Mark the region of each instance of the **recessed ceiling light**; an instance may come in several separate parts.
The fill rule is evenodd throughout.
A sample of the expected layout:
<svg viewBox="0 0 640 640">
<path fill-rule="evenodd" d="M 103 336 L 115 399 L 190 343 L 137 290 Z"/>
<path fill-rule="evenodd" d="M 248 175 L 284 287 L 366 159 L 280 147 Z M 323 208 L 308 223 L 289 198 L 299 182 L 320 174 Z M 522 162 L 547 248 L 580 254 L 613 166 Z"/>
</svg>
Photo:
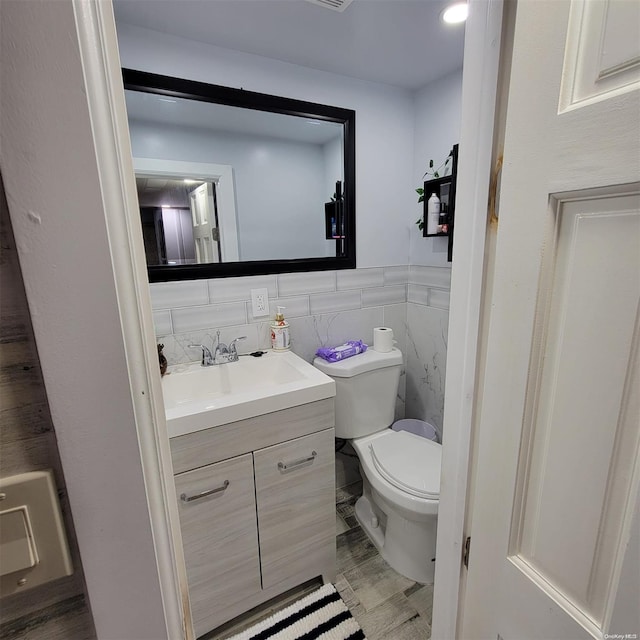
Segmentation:
<svg viewBox="0 0 640 640">
<path fill-rule="evenodd" d="M 463 22 L 467 19 L 468 13 L 468 6 L 466 2 L 461 2 L 452 5 L 445 9 L 442 15 L 442 20 L 446 23 L 451 24 L 455 24 Z"/>
</svg>

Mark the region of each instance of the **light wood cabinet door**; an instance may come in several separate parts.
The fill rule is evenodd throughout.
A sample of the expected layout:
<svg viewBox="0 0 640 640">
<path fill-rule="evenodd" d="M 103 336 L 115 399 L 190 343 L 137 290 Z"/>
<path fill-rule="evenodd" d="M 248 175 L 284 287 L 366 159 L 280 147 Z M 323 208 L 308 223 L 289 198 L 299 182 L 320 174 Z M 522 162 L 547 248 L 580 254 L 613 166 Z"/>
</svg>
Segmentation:
<svg viewBox="0 0 640 640">
<path fill-rule="evenodd" d="M 227 608 L 261 590 L 252 454 L 247 454 L 175 476 L 192 614 L 197 637 L 226 621 L 225 613 Z"/>
<path fill-rule="evenodd" d="M 308 578 L 311 571 L 317 568 L 315 575 L 332 575 L 335 570 L 335 528 L 334 429 L 330 429 L 253 452 L 254 458 L 261 555 L 262 583 L 265 589 L 280 583 L 295 584 L 300 577 Z"/>
</svg>

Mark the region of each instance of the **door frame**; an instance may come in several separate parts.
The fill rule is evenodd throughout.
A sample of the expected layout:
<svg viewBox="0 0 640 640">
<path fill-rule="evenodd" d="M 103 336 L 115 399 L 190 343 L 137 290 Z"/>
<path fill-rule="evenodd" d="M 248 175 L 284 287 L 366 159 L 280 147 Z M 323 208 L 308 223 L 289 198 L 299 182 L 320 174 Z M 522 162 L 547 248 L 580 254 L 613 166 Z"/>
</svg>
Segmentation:
<svg viewBox="0 0 640 640">
<path fill-rule="evenodd" d="M 220 233 L 221 261 L 230 262 L 240 260 L 238 238 L 238 227 L 235 192 L 232 166 L 220 164 L 182 161 L 165 159 L 154 159 L 139 157 L 134 157 L 133 162 L 136 173 L 166 177 L 187 177 L 215 183 L 217 192 L 218 226 Z"/>
<path fill-rule="evenodd" d="M 152 342 L 154 334 L 148 285 L 141 237 L 138 227 L 137 201 L 113 12 L 111 2 L 72 0 L 77 19 L 77 27 L 103 194 L 112 205 L 110 245 L 123 313 L 122 329 L 132 385 L 150 389 L 149 399 L 137 407 L 137 427 L 168 636 L 193 640 L 187 596 L 187 584 L 159 376 Z M 454 638 L 458 614 L 464 517 L 466 506 L 469 457 L 479 329 L 489 186 L 503 6 L 503 0 L 470 0 L 470 14 L 466 27 L 463 80 L 461 148 L 458 183 L 458 211 L 469 211 L 471 215 L 460 215 L 457 222 L 452 276 L 446 386 L 445 398 L 442 488 L 441 492 L 432 637 L 436 639 Z"/>
<path fill-rule="evenodd" d="M 89 114 L 91 119 L 98 173 L 105 207 L 109 250 L 111 254 L 129 379 L 135 406 L 136 428 L 151 528 L 167 637 L 195 640 L 189 603 L 187 574 L 183 551 L 177 499 L 173 477 L 170 448 L 162 395 L 152 310 L 143 241 L 139 221 L 139 210 L 114 14 L 111 0 L 71 0 L 75 16 Z"/>
<path fill-rule="evenodd" d="M 445 392 L 441 486 L 438 519 L 433 611 L 432 638 L 436 640 L 456 638 L 457 622 L 462 601 L 460 595 L 463 572 L 464 526 L 467 506 L 472 426 L 477 375 L 476 366 L 479 343 L 485 257 L 485 243 L 488 224 L 488 205 L 491 174 L 504 6 L 503 0 L 469 0 L 469 16 L 466 24 L 463 72 L 462 107 L 456 202 L 457 213 L 452 268 Z"/>
</svg>

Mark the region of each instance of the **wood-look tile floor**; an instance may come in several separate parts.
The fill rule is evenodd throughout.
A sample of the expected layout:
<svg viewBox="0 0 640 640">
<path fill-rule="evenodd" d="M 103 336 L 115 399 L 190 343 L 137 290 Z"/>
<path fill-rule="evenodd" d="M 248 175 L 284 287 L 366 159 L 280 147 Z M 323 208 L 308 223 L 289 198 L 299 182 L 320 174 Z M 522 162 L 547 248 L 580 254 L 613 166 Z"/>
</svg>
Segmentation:
<svg viewBox="0 0 640 640">
<path fill-rule="evenodd" d="M 322 580 L 318 578 L 317 580 L 313 580 L 292 589 L 253 609 L 210 632 L 200 637 L 198 640 L 226 640 L 232 636 L 237 634 L 271 616 L 299 600 L 315 591 L 322 586 Z"/>
<path fill-rule="evenodd" d="M 336 587 L 354 617 L 362 628 L 368 640 L 426 640 L 430 638 L 431 632 L 433 585 L 421 585 L 400 575 L 387 564 L 356 521 L 354 506 L 362 491 L 361 482 L 337 490 L 336 500 L 337 520 L 337 576 Z"/>
<path fill-rule="evenodd" d="M 395 572 L 383 559 L 357 522 L 354 510 L 355 502 L 362 492 L 361 481 L 336 490 L 337 570 L 336 587 L 345 603 L 362 628 L 368 640 L 429 640 L 431 633 L 433 586 L 416 583 Z M 273 614 L 318 588 L 322 582 L 312 581 L 262 605 L 206 635 L 200 640 L 224 640 Z"/>
</svg>

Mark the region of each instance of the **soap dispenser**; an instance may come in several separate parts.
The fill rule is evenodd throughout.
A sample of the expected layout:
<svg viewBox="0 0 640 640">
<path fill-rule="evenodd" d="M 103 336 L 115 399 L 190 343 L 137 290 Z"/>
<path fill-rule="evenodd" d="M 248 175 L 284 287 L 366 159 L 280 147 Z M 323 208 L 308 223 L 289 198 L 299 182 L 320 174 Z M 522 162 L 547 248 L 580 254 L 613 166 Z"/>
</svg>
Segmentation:
<svg viewBox="0 0 640 640">
<path fill-rule="evenodd" d="M 289 323 L 285 319 L 282 310 L 286 307 L 278 306 L 275 318 L 271 323 L 271 341 L 273 350 L 281 351 L 288 350 L 290 347 Z"/>
</svg>

